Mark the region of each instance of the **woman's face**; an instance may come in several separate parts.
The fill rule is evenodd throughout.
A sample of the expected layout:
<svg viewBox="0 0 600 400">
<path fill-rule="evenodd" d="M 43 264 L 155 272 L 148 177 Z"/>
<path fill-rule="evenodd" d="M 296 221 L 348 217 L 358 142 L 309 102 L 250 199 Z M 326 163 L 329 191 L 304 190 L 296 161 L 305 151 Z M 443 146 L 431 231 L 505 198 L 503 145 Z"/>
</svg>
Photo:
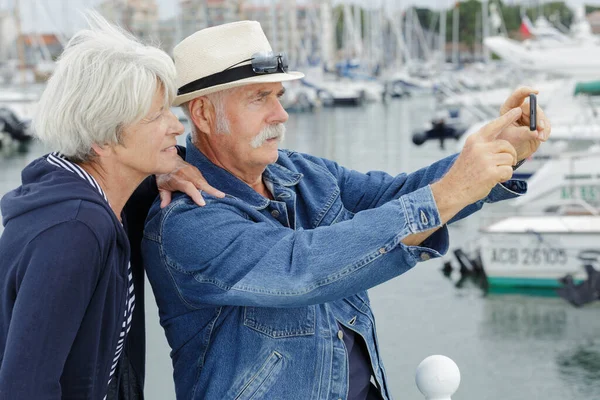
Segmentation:
<svg viewBox="0 0 600 400">
<path fill-rule="evenodd" d="M 178 119 L 171 111 L 169 107 L 165 107 L 163 87 L 159 86 L 153 98 L 151 107 L 147 115 L 140 121 L 124 128 L 121 143 L 114 147 L 114 152 L 123 168 L 127 169 L 143 178 L 149 175 L 169 173 L 175 169 L 180 159 L 175 148 L 176 142 L 176 137 L 184 132 L 184 127 Z"/>
</svg>

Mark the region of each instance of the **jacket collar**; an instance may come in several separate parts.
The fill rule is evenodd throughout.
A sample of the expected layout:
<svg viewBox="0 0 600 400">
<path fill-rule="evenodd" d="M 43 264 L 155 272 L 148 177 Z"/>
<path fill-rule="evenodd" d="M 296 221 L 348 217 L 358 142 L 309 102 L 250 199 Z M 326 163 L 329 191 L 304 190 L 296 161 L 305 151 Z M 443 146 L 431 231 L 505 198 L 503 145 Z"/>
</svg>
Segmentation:
<svg viewBox="0 0 600 400">
<path fill-rule="evenodd" d="M 241 199 L 257 209 L 262 209 L 267 207 L 270 201 L 258 193 L 247 184 L 226 170 L 212 163 L 191 141 L 191 135 L 188 134 L 186 141 L 186 161 L 200 170 L 208 183 L 222 191 L 228 195 Z M 294 186 L 302 179 L 303 175 L 292 171 L 279 164 L 276 163 L 268 165 L 263 174 L 263 179 L 273 183 L 274 186 Z"/>
</svg>

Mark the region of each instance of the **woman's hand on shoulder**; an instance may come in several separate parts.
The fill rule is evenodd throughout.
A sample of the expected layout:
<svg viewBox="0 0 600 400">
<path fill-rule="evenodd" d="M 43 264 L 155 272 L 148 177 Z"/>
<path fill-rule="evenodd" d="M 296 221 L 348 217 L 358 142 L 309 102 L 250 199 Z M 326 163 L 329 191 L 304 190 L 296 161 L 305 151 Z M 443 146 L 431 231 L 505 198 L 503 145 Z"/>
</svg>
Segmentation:
<svg viewBox="0 0 600 400">
<path fill-rule="evenodd" d="M 167 174 L 157 175 L 156 180 L 161 200 L 160 208 L 165 208 L 171 201 L 173 192 L 178 191 L 182 192 L 188 195 L 197 205 L 202 206 L 206 204 L 201 193 L 203 191 L 216 197 L 223 198 L 225 194 L 211 186 L 206 180 L 197 168 L 183 160 L 181 160 L 176 168 L 171 172 Z"/>
</svg>

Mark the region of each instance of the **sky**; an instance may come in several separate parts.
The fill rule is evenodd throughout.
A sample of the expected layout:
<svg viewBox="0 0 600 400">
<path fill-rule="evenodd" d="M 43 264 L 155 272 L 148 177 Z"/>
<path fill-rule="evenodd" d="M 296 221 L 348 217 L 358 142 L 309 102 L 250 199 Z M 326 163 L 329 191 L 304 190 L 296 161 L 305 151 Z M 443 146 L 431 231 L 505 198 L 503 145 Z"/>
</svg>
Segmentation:
<svg viewBox="0 0 600 400">
<path fill-rule="evenodd" d="M 22 31 L 26 33 L 32 32 L 41 33 L 59 30 L 68 35 L 83 27 L 83 22 L 78 10 L 83 10 L 98 4 L 100 0 L 20 0 L 22 20 Z M 455 0 L 333 0 L 334 4 L 345 1 L 363 5 L 385 4 L 387 7 L 403 5 L 408 6 L 414 4 L 420 7 L 435 8 L 449 7 Z M 178 10 L 178 0 L 156 0 L 158 4 L 161 18 L 165 19 L 174 16 Z M 600 0 L 567 0 L 567 4 L 573 5 L 588 4 L 600 6 Z M 0 0 L 0 10 L 13 8 L 16 0 Z M 245 0 L 257 3 L 269 4 L 275 0 Z M 525 0 L 524 3 L 530 5 L 539 3 L 532 0 Z M 308 2 L 312 0 L 295 0 L 299 3 Z"/>
</svg>

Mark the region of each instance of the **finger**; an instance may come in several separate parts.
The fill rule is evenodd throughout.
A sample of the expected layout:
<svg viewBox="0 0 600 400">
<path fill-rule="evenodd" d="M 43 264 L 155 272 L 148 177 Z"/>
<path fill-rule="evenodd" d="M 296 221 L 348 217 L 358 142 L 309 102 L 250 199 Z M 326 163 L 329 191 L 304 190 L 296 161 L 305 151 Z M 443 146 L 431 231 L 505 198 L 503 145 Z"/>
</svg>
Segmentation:
<svg viewBox="0 0 600 400">
<path fill-rule="evenodd" d="M 201 207 L 206 205 L 206 203 L 200 191 L 196 190 L 194 192 L 190 194 L 190 198 L 194 201 L 194 203 Z"/>
<path fill-rule="evenodd" d="M 498 176 L 498 182 L 505 182 L 511 179 L 514 171 L 513 172 L 512 166 L 499 166 L 498 168 L 497 166 Z"/>
<path fill-rule="evenodd" d="M 206 181 L 201 172 L 194 166 L 183 161 L 182 160 L 182 165 L 178 167 L 174 174 L 176 175 L 179 181 L 184 182 L 189 182 L 196 186 L 197 189 L 200 189 L 202 185 L 206 183 Z"/>
<path fill-rule="evenodd" d="M 159 189 L 159 196 L 161 200 L 160 207 L 161 209 L 167 206 L 171 201 L 171 192 L 169 191 Z"/>
<path fill-rule="evenodd" d="M 513 145 L 509 142 L 505 140 L 497 140 L 493 142 L 494 146 L 494 152 L 497 154 L 503 154 L 501 153 L 507 154 L 514 159 L 513 160 L 509 165 L 513 165 L 517 163 L 517 154 L 516 150 Z"/>
<path fill-rule="evenodd" d="M 501 153 L 497 153 L 493 155 L 493 158 L 496 164 L 496 166 L 510 166 L 515 165 L 514 159 L 516 159 L 509 153 L 503 152 Z"/>
<path fill-rule="evenodd" d="M 538 132 L 536 131 L 531 131 L 528 125 L 523 126 L 515 127 L 514 133 L 513 134 L 519 139 L 524 140 L 528 140 L 537 139 L 538 137 Z"/>
<path fill-rule="evenodd" d="M 538 140 L 539 135 L 537 131 L 530 131 L 529 127 L 527 124 L 526 126 L 522 126 L 514 127 L 516 126 L 511 126 L 505 129 L 502 135 L 502 139 L 508 140 L 512 145 L 517 147 L 521 144 L 528 141 L 533 140 Z"/>
<path fill-rule="evenodd" d="M 551 125 L 545 114 L 542 109 L 538 105 L 537 110 L 538 119 L 537 123 L 538 139 L 542 141 L 546 141 L 550 135 L 551 129 Z"/>
<path fill-rule="evenodd" d="M 201 172 L 196 168 L 191 166 L 188 168 L 184 168 L 185 176 L 183 179 L 185 181 L 194 182 L 195 187 L 207 193 L 216 197 L 221 198 L 225 197 L 225 193 L 224 193 L 210 185 L 203 176 Z"/>
<path fill-rule="evenodd" d="M 521 106 L 522 111 L 522 115 L 518 123 L 519 126 L 526 126 L 528 129 L 530 126 L 530 119 L 531 121 L 530 114 L 531 114 L 530 105 L 529 99 L 526 99 Z M 538 113 L 537 116 L 536 127 L 539 127 L 539 124 L 540 118 Z M 538 112 L 540 111 L 540 107 L 536 105 L 536 108 Z"/>
<path fill-rule="evenodd" d="M 503 115 L 510 110 L 516 107 L 520 107 L 523 103 L 526 98 L 532 93 L 538 94 L 540 92 L 532 87 L 526 86 L 521 86 L 515 90 L 503 104 L 500 110 L 500 114 Z"/>
<path fill-rule="evenodd" d="M 529 127 L 530 123 L 530 108 L 529 101 L 527 98 L 520 107 L 522 111 L 522 114 L 520 120 L 518 121 L 520 125 Z"/>
<path fill-rule="evenodd" d="M 479 131 L 480 137 L 481 137 L 489 141 L 493 140 L 507 127 L 513 123 L 521 117 L 522 113 L 522 109 L 518 107 L 512 109 L 503 115 L 497 118 L 486 125 Z"/>
<path fill-rule="evenodd" d="M 516 143 L 516 141 L 520 142 L 524 140 L 530 140 L 537 139 L 538 135 L 538 131 L 529 131 L 529 124 L 516 126 L 512 125 L 505 128 L 501 136 L 501 139 L 507 140 L 511 143 Z"/>
<path fill-rule="evenodd" d="M 225 193 L 211 186 L 203 177 L 196 185 L 197 188 L 200 189 L 208 194 L 219 198 L 223 198 L 225 197 Z"/>
<path fill-rule="evenodd" d="M 190 182 L 185 182 L 181 187 L 181 191 L 189 196 L 196 204 L 200 206 L 204 206 L 206 204 L 205 201 L 196 186 Z"/>
</svg>

